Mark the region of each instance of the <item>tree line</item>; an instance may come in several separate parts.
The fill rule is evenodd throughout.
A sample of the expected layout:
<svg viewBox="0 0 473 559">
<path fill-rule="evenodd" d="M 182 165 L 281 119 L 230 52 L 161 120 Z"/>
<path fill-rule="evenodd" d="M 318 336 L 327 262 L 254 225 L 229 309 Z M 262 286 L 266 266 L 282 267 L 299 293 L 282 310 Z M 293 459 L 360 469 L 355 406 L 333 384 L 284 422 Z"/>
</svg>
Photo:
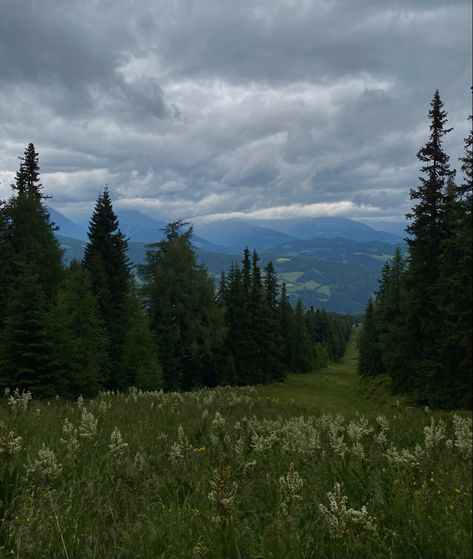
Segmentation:
<svg viewBox="0 0 473 559">
<path fill-rule="evenodd" d="M 93 396 L 101 389 L 124 390 L 131 386 L 147 390 L 189 390 L 201 386 L 257 384 L 283 380 L 288 372 L 308 372 L 326 366 L 329 359 L 340 359 L 351 331 L 352 318 L 311 308 L 305 311 L 299 299 L 294 309 L 290 305 L 285 284 L 280 287 L 272 262 L 261 270 L 257 253 L 245 249 L 241 263 L 235 263 L 221 278 L 217 289 L 211 276 L 198 261 L 192 245 L 192 227 L 180 221 L 167 224 L 163 241 L 148 245 L 145 263 L 134 269 L 127 257 L 128 239 L 121 233 L 108 188 L 99 195 L 90 221 L 83 259 L 64 267 L 62 250 L 45 204 L 46 199 L 40 179 L 38 153 L 30 142 L 22 157 L 9 200 L 0 204 L 0 389 L 19 387 L 43 398 L 58 395 L 65 397 Z"/>
<path fill-rule="evenodd" d="M 399 250 L 391 262 L 384 266 L 377 293 L 368 305 L 359 342 L 360 353 L 359 372 L 366 376 L 389 374 L 395 392 L 411 394 L 418 403 L 447 408 L 461 407 L 472 409 L 472 228 L 473 134 L 471 130 L 465 141 L 465 155 L 461 159 L 462 181 L 456 180 L 456 171 L 450 168 L 449 157 L 443 146 L 444 138 L 453 128 L 447 128 L 447 114 L 437 90 L 429 110 L 430 132 L 429 139 L 416 155 L 422 164 L 418 187 L 411 189 L 410 195 L 415 205 L 406 217 L 410 220 L 407 230 L 408 255 L 405 259 Z"/>
</svg>

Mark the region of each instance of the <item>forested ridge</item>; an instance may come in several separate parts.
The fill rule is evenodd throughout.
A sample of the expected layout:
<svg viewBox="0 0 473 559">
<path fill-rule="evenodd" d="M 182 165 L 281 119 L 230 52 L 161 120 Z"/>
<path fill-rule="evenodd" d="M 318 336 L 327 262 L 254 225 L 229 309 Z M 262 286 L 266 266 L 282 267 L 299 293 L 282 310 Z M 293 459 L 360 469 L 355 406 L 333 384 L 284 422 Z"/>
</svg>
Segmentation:
<svg viewBox="0 0 473 559">
<path fill-rule="evenodd" d="M 411 394 L 418 403 L 450 408 L 460 407 L 472 409 L 472 253 L 473 135 L 471 130 L 465 141 L 465 153 L 461 160 L 461 178 L 450 166 L 450 159 L 443 146 L 445 136 L 453 130 L 447 127 L 447 112 L 437 90 L 429 110 L 430 134 L 426 144 L 416 154 L 421 164 L 419 184 L 409 192 L 414 205 L 407 217 L 410 221 L 408 228 L 408 255 L 404 259 L 399 250 L 393 259 L 384 266 L 377 293 L 368 305 L 359 342 L 360 353 L 359 370 L 362 375 L 369 376 L 389 374 L 395 392 Z"/>
<path fill-rule="evenodd" d="M 127 256 L 128 241 L 122 232 L 107 187 L 98 197 L 89 226 L 87 243 L 82 261 L 74 261 L 67 267 L 63 265 L 62 251 L 45 204 L 47 197 L 40 182 L 39 155 L 31 142 L 26 148 L 13 184 L 11 198 L 0 205 L 0 388 L 30 391 L 35 396 L 92 397 L 100 390 L 124 390 L 132 386 L 146 390 L 190 390 L 202 386 L 258 384 L 283 380 L 288 372 L 309 372 L 326 366 L 329 359 L 337 360 L 342 356 L 351 330 L 352 318 L 311 308 L 305 311 L 300 300 L 293 309 L 288 300 L 285 285 L 280 286 L 271 261 L 262 270 L 257 252 L 245 249 L 241 262 L 237 262 L 222 276 L 218 288 L 204 266 L 199 265 L 192 244 L 192 226 L 178 221 L 166 225 L 164 239 L 148 246 L 145 263 L 134 270 Z"/>
</svg>

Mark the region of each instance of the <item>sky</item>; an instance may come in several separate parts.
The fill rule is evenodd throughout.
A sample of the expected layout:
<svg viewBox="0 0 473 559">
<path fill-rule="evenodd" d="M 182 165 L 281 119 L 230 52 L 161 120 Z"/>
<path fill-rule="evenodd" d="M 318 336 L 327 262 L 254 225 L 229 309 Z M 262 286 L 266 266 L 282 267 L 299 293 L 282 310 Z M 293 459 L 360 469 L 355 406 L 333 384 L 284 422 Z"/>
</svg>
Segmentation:
<svg viewBox="0 0 473 559">
<path fill-rule="evenodd" d="M 32 141 L 39 153 L 43 187 L 54 207 L 76 221 L 89 214 L 98 194 L 107 183 L 117 208 L 136 209 L 167 221 L 182 218 L 200 221 L 233 217 L 263 218 L 332 215 L 348 217 L 375 224 L 400 221 L 411 206 L 408 190 L 418 184 L 419 164 L 415 154 L 428 138 L 428 107 L 437 87 L 445 104 L 453 130 L 444 142 L 453 166 L 458 168 L 471 110 L 471 2 L 465 0 L 65 0 L 0 0 L 0 198 L 6 198 L 26 144 Z"/>
</svg>

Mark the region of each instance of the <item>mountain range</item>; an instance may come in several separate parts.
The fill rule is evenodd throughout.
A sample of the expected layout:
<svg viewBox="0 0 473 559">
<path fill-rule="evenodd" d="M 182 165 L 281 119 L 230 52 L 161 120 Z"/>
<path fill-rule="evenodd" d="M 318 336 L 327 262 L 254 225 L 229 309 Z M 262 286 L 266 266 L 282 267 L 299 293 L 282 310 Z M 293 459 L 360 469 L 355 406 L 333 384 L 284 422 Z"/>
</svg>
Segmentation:
<svg viewBox="0 0 473 559">
<path fill-rule="evenodd" d="M 216 278 L 234 262 L 240 262 L 242 250 L 247 246 L 258 251 L 263 265 L 272 259 L 281 281 L 285 281 L 292 301 L 300 297 L 306 306 L 312 305 L 329 310 L 355 314 L 363 312 L 370 297 L 376 288 L 381 267 L 394 253 L 397 246 L 405 247 L 402 237 L 388 232 L 375 230 L 367 225 L 346 218 L 334 217 L 250 221 L 233 219 L 195 225 L 192 240 L 200 261 Z M 135 266 L 144 262 L 147 244 L 162 240 L 166 223 L 134 210 L 117 210 L 121 230 L 129 240 L 129 259 Z M 87 237 L 86 227 L 69 219 L 53 208 L 49 207 L 52 221 L 59 227 L 57 234 L 64 249 L 66 262 L 76 258 L 81 258 Z"/>
</svg>

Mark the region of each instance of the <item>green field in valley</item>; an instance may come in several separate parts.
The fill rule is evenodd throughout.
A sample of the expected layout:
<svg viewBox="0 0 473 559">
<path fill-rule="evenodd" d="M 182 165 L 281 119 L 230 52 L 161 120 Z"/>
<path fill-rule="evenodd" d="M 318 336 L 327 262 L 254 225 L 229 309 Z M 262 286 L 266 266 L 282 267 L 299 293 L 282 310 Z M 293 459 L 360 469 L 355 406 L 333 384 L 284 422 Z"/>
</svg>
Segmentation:
<svg viewBox="0 0 473 559">
<path fill-rule="evenodd" d="M 331 362 L 326 369 L 307 374 L 289 375 L 284 383 L 276 383 L 268 385 L 263 388 L 263 393 L 270 397 L 277 398 L 281 404 L 289 404 L 302 413 L 317 414 L 330 413 L 348 415 L 357 413 L 371 414 L 382 413 L 405 405 L 404 399 L 391 396 L 386 387 L 376 388 L 376 383 L 366 381 L 357 374 L 357 364 L 358 356 L 356 343 L 357 339 L 357 332 L 355 329 L 348 345 L 344 358 L 338 362 Z"/>
</svg>

